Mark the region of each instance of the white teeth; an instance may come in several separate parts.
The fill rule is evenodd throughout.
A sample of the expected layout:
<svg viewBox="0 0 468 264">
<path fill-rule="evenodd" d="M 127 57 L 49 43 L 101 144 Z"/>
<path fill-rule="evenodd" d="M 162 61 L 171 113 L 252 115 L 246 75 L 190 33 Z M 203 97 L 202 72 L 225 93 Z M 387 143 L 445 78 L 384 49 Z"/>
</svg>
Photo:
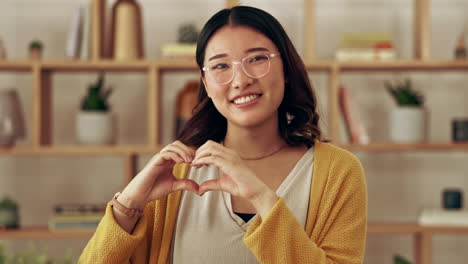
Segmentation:
<svg viewBox="0 0 468 264">
<path fill-rule="evenodd" d="M 253 100 L 259 97 L 259 95 L 248 95 L 250 96 L 241 97 L 234 100 L 234 103 L 237 104 L 242 104 Z"/>
</svg>

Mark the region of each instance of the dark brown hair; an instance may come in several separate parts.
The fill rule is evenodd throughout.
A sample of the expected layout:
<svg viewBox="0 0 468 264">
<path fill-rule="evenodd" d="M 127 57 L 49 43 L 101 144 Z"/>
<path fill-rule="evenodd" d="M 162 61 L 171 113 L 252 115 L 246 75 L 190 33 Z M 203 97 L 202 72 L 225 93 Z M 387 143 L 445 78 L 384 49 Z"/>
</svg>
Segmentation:
<svg viewBox="0 0 468 264">
<path fill-rule="evenodd" d="M 303 62 L 280 23 L 270 14 L 257 8 L 245 6 L 237 6 L 230 9 L 223 9 L 209 19 L 200 33 L 196 51 L 196 60 L 201 72 L 205 56 L 205 49 L 210 39 L 216 31 L 225 26 L 246 26 L 256 30 L 270 39 L 276 46 L 283 62 L 283 70 L 286 82 L 284 96 L 278 110 L 279 132 L 286 143 L 292 146 L 304 145 L 308 147 L 313 146 L 316 139 L 321 140 L 321 131 L 318 124 L 319 118 L 317 111 L 317 99 L 310 82 Z M 192 118 L 186 124 L 178 137 L 180 141 L 189 146 L 199 147 L 209 139 L 220 143 L 224 138 L 227 131 L 227 119 L 220 114 L 207 94 L 204 84 L 200 82 L 198 102 L 194 109 Z"/>
</svg>

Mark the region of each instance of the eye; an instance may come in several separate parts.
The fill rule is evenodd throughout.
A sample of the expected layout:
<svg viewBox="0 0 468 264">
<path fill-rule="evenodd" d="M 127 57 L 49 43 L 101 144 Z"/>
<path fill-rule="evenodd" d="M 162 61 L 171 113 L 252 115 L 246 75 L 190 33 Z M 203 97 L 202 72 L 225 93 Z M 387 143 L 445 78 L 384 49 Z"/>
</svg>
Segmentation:
<svg viewBox="0 0 468 264">
<path fill-rule="evenodd" d="M 219 64 L 215 64 L 211 66 L 210 65 L 210 70 L 224 70 L 229 68 L 229 65 L 226 63 L 217 63 Z"/>
<path fill-rule="evenodd" d="M 256 55 L 249 59 L 249 63 L 261 63 L 263 61 L 268 60 L 268 57 L 265 55 Z"/>
</svg>

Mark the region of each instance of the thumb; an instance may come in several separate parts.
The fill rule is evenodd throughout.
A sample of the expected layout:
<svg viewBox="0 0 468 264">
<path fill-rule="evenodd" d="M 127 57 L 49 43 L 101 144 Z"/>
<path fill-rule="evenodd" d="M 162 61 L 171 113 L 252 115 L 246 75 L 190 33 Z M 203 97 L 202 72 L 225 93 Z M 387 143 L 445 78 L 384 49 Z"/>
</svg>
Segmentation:
<svg viewBox="0 0 468 264">
<path fill-rule="evenodd" d="M 206 192 L 209 191 L 228 191 L 224 189 L 220 183 L 220 179 L 215 179 L 213 180 L 209 180 L 202 183 L 199 188 L 198 194 L 201 196 Z"/>
<path fill-rule="evenodd" d="M 194 181 L 190 179 L 176 179 L 178 180 L 174 181 L 172 188 L 172 192 L 178 191 L 181 190 L 187 190 L 197 194 L 199 193 L 199 185 Z"/>
</svg>

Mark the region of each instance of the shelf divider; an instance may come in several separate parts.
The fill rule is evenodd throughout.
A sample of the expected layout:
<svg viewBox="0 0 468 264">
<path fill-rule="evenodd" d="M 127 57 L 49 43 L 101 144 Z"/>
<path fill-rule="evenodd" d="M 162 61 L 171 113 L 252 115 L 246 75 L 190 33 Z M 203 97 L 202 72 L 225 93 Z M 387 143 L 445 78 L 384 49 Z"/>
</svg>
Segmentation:
<svg viewBox="0 0 468 264">
<path fill-rule="evenodd" d="M 33 66 L 33 72 L 32 76 L 33 82 L 33 115 L 32 119 L 33 124 L 32 128 L 33 146 L 38 147 L 51 144 L 52 134 L 52 96 L 51 73 L 52 72 L 43 70 L 39 63 L 35 63 Z"/>
<path fill-rule="evenodd" d="M 340 116 L 338 98 L 338 90 L 340 83 L 339 71 L 338 67 L 334 64 L 330 73 L 329 78 L 329 85 L 328 100 L 329 108 L 328 106 L 329 111 L 328 115 L 328 130 L 329 138 L 331 142 L 339 142 L 339 124 Z"/>
<path fill-rule="evenodd" d="M 416 59 L 424 61 L 430 59 L 430 46 L 431 32 L 430 9 L 430 0 L 415 0 L 414 13 L 415 36 L 414 45 L 415 55 Z"/>
<path fill-rule="evenodd" d="M 124 180 L 122 188 L 122 190 L 127 186 L 137 173 L 138 167 L 138 158 L 136 154 L 132 153 L 131 154 L 125 155 L 124 158 L 125 159 L 124 164 Z"/>
<path fill-rule="evenodd" d="M 161 134 L 162 134 L 161 124 L 162 120 L 161 113 L 163 113 L 162 105 L 163 91 L 162 74 L 162 70 L 157 66 L 153 69 L 153 73 L 151 82 L 154 87 L 153 88 L 151 94 L 151 98 L 149 98 L 150 103 L 151 101 L 152 120 L 149 125 L 151 126 L 152 132 L 151 138 L 152 146 L 154 146 L 162 144 L 162 138 Z"/>
</svg>

